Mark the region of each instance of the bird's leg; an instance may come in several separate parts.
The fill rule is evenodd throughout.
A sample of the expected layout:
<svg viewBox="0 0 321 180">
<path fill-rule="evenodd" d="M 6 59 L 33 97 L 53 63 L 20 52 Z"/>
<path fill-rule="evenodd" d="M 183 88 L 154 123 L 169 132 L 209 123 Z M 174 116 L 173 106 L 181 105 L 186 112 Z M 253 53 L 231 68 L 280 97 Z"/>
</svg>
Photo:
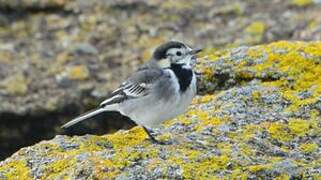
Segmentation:
<svg viewBox="0 0 321 180">
<path fill-rule="evenodd" d="M 165 144 L 167 143 L 160 141 L 159 142 L 156 138 L 155 140 L 155 136 L 154 138 L 153 136 L 150 131 L 152 131 L 146 128 L 147 127 L 142 126 L 145 131 L 149 137 L 152 142 L 156 144 L 166 145 Z"/>
</svg>

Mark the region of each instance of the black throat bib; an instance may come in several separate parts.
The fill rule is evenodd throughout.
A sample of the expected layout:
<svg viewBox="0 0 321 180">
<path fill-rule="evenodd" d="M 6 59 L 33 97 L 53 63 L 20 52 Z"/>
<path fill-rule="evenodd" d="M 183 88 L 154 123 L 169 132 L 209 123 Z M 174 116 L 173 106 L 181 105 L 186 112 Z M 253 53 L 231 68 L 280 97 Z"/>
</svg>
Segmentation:
<svg viewBox="0 0 321 180">
<path fill-rule="evenodd" d="M 185 92 L 190 85 L 193 77 L 193 73 L 191 69 L 186 69 L 182 67 L 182 65 L 175 64 L 171 64 L 171 65 L 170 69 L 174 72 L 177 78 L 179 83 L 180 89 L 181 92 Z"/>
</svg>

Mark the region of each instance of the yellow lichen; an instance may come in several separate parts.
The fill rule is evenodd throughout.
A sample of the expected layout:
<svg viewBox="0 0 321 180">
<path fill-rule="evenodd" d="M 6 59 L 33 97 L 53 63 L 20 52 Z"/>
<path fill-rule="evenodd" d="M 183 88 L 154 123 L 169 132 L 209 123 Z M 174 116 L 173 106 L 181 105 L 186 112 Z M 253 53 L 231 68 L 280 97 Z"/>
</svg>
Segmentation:
<svg viewBox="0 0 321 180">
<path fill-rule="evenodd" d="M 65 150 L 58 146 L 42 144 L 40 148 L 46 148 L 46 156 L 57 158 L 56 162 L 46 165 L 43 179 L 47 178 L 60 179 L 66 178 L 78 163 L 76 159 L 77 155 L 85 153 L 88 157 L 85 163 L 92 163 L 93 178 L 100 179 L 108 178 L 115 179 L 119 174 L 124 173 L 124 169 L 132 166 L 140 160 L 148 160 L 147 170 L 153 171 L 157 168 L 166 174 L 169 170 L 169 164 L 179 168 L 185 179 L 216 179 L 216 175 L 227 174 L 224 178 L 245 179 L 254 174 L 259 174 L 263 171 L 269 171 L 274 168 L 274 163 L 282 161 L 285 157 L 276 157 L 267 153 L 262 156 L 258 154 L 259 148 L 254 144 L 249 142 L 267 131 L 268 134 L 263 143 L 273 146 L 279 146 L 280 150 L 286 153 L 299 150 L 307 155 L 314 155 L 319 149 L 313 138 L 307 142 L 300 142 L 298 149 L 291 147 L 288 142 L 297 141 L 302 136 L 309 136 L 316 137 L 321 133 L 320 124 L 320 112 L 313 106 L 306 119 L 291 119 L 284 121 L 273 119 L 257 123 L 251 123 L 236 127 L 236 130 L 226 132 L 216 127 L 224 125 L 230 125 L 231 121 L 229 115 L 217 117 L 217 114 L 224 108 L 234 107 L 234 103 L 226 103 L 223 108 L 213 104 L 216 100 L 216 95 L 196 96 L 188 112 L 167 123 L 165 128 L 177 123 L 191 127 L 192 131 L 202 131 L 208 127 L 212 127 L 212 135 L 204 134 L 201 140 L 193 142 L 179 143 L 167 146 L 160 146 L 153 144 L 146 140 L 148 137 L 141 127 L 136 127 L 129 131 L 121 131 L 111 135 L 99 136 L 92 136 L 79 142 L 76 136 L 65 140 L 80 143 L 75 149 Z M 265 78 L 262 84 L 269 87 L 277 87 L 281 96 L 291 104 L 288 110 L 292 112 L 301 107 L 315 103 L 320 95 L 321 89 L 319 76 L 321 71 L 317 60 L 321 58 L 319 50 L 321 43 L 283 42 L 250 48 L 248 52 L 251 63 L 240 63 L 233 61 L 236 68 L 240 73 L 236 73 L 236 77 Z M 320 160 L 307 161 L 303 158 L 294 162 L 304 169 L 318 167 Z M 215 51 L 211 59 L 202 59 L 208 64 L 222 58 L 229 59 L 233 54 Z M 250 98 L 246 97 L 245 101 L 249 100 L 259 104 L 262 99 L 262 91 L 253 91 Z M 176 138 L 175 134 L 165 133 L 156 138 L 162 140 Z M 208 67 L 205 71 L 208 80 L 212 81 L 214 67 Z M 220 155 L 210 155 L 197 148 L 208 148 Z M 159 152 L 166 150 L 166 158 L 159 158 Z M 279 73 L 280 78 L 268 79 L 275 72 Z M 288 178 L 288 174 L 279 174 L 279 179 Z M 227 141 L 221 141 L 216 135 L 225 137 Z M 308 92 L 306 97 L 298 94 Z M 109 156 L 98 156 L 102 152 Z M 6 171 L 0 167 L 0 174 Z M 186 140 L 186 134 L 180 135 Z M 282 143 L 270 143 L 276 140 Z M 263 77 L 263 74 L 268 74 L 268 77 Z M 205 110 L 202 107 L 212 107 Z M 203 69 L 201 63 L 198 68 Z M 251 71 L 251 77 L 247 73 Z M 308 175 L 314 177 L 316 174 Z"/>
<path fill-rule="evenodd" d="M 276 87 L 280 93 L 281 97 L 289 102 L 290 104 L 286 110 L 290 112 L 296 112 L 301 108 L 305 106 L 312 105 L 318 101 L 321 93 L 321 67 L 319 64 L 321 56 L 321 42 L 291 42 L 281 41 L 266 45 L 253 47 L 248 49 L 246 58 L 251 61 L 228 61 L 232 56 L 232 54 L 226 53 L 224 59 L 235 67 L 234 71 L 238 80 L 247 79 L 251 80 L 256 78 L 263 79 L 261 85 L 269 87 Z M 245 156 L 255 156 L 256 151 L 245 145 L 250 140 L 259 134 L 267 130 L 271 138 L 282 142 L 287 142 L 295 140 L 299 137 L 307 135 L 310 136 L 315 136 L 321 133 L 320 125 L 319 110 L 313 109 L 309 112 L 310 117 L 306 119 L 291 119 L 287 122 L 281 122 L 274 118 L 275 122 L 266 121 L 258 124 L 250 124 L 243 126 L 240 130 L 228 133 L 229 139 L 236 142 L 240 148 L 241 154 Z M 204 73 L 202 81 L 216 82 L 213 78 L 214 68 L 209 68 L 206 63 L 215 61 L 224 58 L 216 55 L 221 51 L 216 51 L 200 60 L 207 62 L 198 64 L 197 69 Z M 221 110 L 217 106 L 212 109 L 205 112 L 201 110 L 191 110 L 185 116 L 178 118 L 186 122 L 191 122 L 192 117 L 196 117 L 201 125 L 201 118 L 207 122 L 212 118 L 212 114 Z M 259 164 L 250 166 L 251 172 L 270 169 L 271 164 L 266 165 Z M 316 151 L 314 143 L 300 146 L 301 151 Z M 207 100 L 213 97 L 204 97 L 204 101 L 200 98 L 195 99 L 192 104 L 200 104 L 216 100 L 215 99 Z M 254 91 L 251 96 L 255 102 L 260 103 L 262 94 L 258 91 Z M 279 148 L 285 152 L 293 151 L 292 149 L 285 143 Z M 269 157 L 270 162 L 278 162 L 282 159 L 273 158 Z M 236 175 L 247 174 L 247 171 L 243 172 L 234 170 Z M 212 134 L 221 134 L 215 128 Z M 228 108 L 230 105 L 226 104 L 224 108 Z M 222 125 L 227 122 L 221 120 Z M 286 173 L 279 176 L 286 177 Z M 307 94 L 302 97 L 302 93 Z"/>
<path fill-rule="evenodd" d="M 315 57 L 321 57 L 320 46 L 318 43 L 310 43 L 306 44 L 305 48 L 302 49 L 303 52 L 310 56 Z"/>
<path fill-rule="evenodd" d="M 223 120 L 215 116 L 211 116 L 211 118 L 201 119 L 201 126 L 203 127 L 212 126 L 216 126 L 222 124 L 223 121 L 221 121 Z"/>
<path fill-rule="evenodd" d="M 104 147 L 99 146 L 97 143 L 98 142 L 106 142 L 106 141 L 108 142 L 106 137 L 102 136 L 93 136 L 87 140 L 83 143 L 81 144 L 79 149 L 81 150 L 93 152 L 97 151 L 101 151 Z"/>
<path fill-rule="evenodd" d="M 259 101 L 261 97 L 261 92 L 259 91 L 253 91 L 252 93 L 252 97 L 254 101 Z"/>
<path fill-rule="evenodd" d="M 230 158 L 229 157 L 225 155 L 208 157 L 202 157 L 200 151 L 187 149 L 177 149 L 177 155 L 172 156 L 167 160 L 173 165 L 179 165 L 183 172 L 183 177 L 186 179 L 193 179 L 197 178 L 202 179 L 207 179 L 214 176 L 215 172 L 220 170 L 224 170 L 230 160 Z"/>
<path fill-rule="evenodd" d="M 45 149 L 50 149 L 48 152 L 48 156 L 53 156 L 60 157 L 60 159 L 51 164 L 46 167 L 44 178 L 62 179 L 70 176 L 69 168 L 71 168 L 75 165 L 76 161 L 75 156 L 84 153 L 88 154 L 88 160 L 93 163 L 94 176 L 99 179 L 107 177 L 111 178 L 116 176 L 121 173 L 122 168 L 129 166 L 138 159 L 143 158 L 152 158 L 158 156 L 158 150 L 156 149 L 144 152 L 136 151 L 134 148 L 136 144 L 144 145 L 142 143 L 147 137 L 146 133 L 139 127 L 137 127 L 127 132 L 119 132 L 111 135 L 101 136 L 92 136 L 81 143 L 80 143 L 78 148 L 67 151 L 60 152 L 59 147 L 49 145 L 48 143 L 42 145 L 48 147 Z M 103 150 L 108 147 L 117 150 L 109 158 L 105 159 L 97 159 L 94 154 Z M 55 154 L 50 153 L 54 150 Z M 104 144 L 108 146 L 106 148 Z"/>
<path fill-rule="evenodd" d="M 76 162 L 77 161 L 73 158 L 69 158 L 71 157 L 67 158 L 61 159 L 49 164 L 49 165 L 45 167 L 45 173 L 46 175 L 42 178 L 45 179 L 63 179 L 69 177 L 72 172 L 72 170 Z"/>
<path fill-rule="evenodd" d="M 72 67 L 68 68 L 68 77 L 73 80 L 84 80 L 88 78 L 89 76 L 89 72 L 88 68 L 84 65 L 79 65 Z"/>
<path fill-rule="evenodd" d="M 303 136 L 308 133 L 310 125 L 309 121 L 300 119 L 291 119 L 289 122 L 288 128 L 289 127 L 291 133 L 295 134 L 297 136 Z"/>
<path fill-rule="evenodd" d="M 112 135 L 109 135 L 107 138 L 112 144 L 114 148 L 118 148 L 126 146 L 134 146 L 141 143 L 148 137 L 145 131 L 140 127 L 135 127 L 133 128 L 127 132 L 119 132 Z"/>
<path fill-rule="evenodd" d="M 230 178 L 228 179 L 234 179 L 243 180 L 247 180 L 248 178 L 248 173 L 244 172 L 240 169 L 236 169 L 234 170 L 233 170 Z"/>
<path fill-rule="evenodd" d="M 258 35 L 256 34 L 261 35 L 263 33 L 264 33 L 266 26 L 265 28 L 265 23 L 261 21 L 254 21 L 256 22 L 252 22 L 248 27 L 246 27 L 245 31 L 248 33 L 255 35 Z"/>
<path fill-rule="evenodd" d="M 134 163 L 139 159 L 143 159 L 148 158 L 152 159 L 158 156 L 158 150 L 156 149 L 151 150 L 142 152 L 138 151 L 137 151 L 133 148 L 132 148 L 125 146 L 119 146 L 120 147 L 116 148 L 117 151 L 111 157 L 107 159 L 103 159 L 91 158 L 95 165 L 94 169 L 95 175 L 98 179 L 103 179 L 106 177 L 113 178 L 120 174 L 121 173 L 123 168 L 125 167 L 132 166 L 130 165 Z"/>
<path fill-rule="evenodd" d="M 9 77 L 2 82 L 1 81 L 0 87 L 3 86 L 4 86 L 5 89 L 7 93 L 8 93 L 11 95 L 24 95 L 27 93 L 28 89 L 28 83 L 29 83 L 25 76 L 22 74 L 16 74 Z"/>
<path fill-rule="evenodd" d="M 238 145 L 240 148 L 240 150 L 243 156 L 248 157 L 255 156 L 256 151 L 255 150 L 255 149 L 246 143 L 239 143 Z"/>
<path fill-rule="evenodd" d="M 307 6 L 313 4 L 313 0 L 291 0 L 291 2 L 293 5 L 300 6 L 300 7 Z"/>
<path fill-rule="evenodd" d="M 215 96 L 211 95 L 203 95 L 205 96 L 201 96 L 197 98 L 194 98 L 192 104 L 202 104 L 210 102 L 214 100 Z"/>
<path fill-rule="evenodd" d="M 248 49 L 247 54 L 248 57 L 252 59 L 256 60 L 262 57 L 263 55 L 262 51 L 260 49 L 256 48 L 250 48 L 252 49 Z"/>
<path fill-rule="evenodd" d="M 292 137 L 290 133 L 289 132 L 287 125 L 284 124 L 279 122 L 274 122 L 276 123 L 271 123 L 268 128 L 269 129 L 267 129 L 270 134 L 272 138 L 282 141 L 288 141 L 292 139 Z"/>
<path fill-rule="evenodd" d="M 113 178 L 120 174 L 121 172 L 119 167 L 115 166 L 114 162 L 113 161 L 108 159 L 106 160 L 99 159 L 95 158 L 91 158 L 91 160 L 95 165 L 93 171 L 94 175 L 96 179 L 103 179 L 107 177 L 112 178 Z"/>
<path fill-rule="evenodd" d="M 262 73 L 268 74 L 271 73 L 271 68 L 278 72 L 288 76 L 285 78 L 281 78 L 277 80 L 263 83 L 263 85 L 270 86 L 275 86 L 279 88 L 283 97 L 292 103 L 288 110 L 291 111 L 297 111 L 298 108 L 308 104 L 312 104 L 316 102 L 321 92 L 321 67 L 317 61 L 311 59 L 319 59 L 320 55 L 321 43 L 311 43 L 295 42 L 291 43 L 283 41 L 273 43 L 266 46 L 258 46 L 253 50 L 249 50 L 250 57 L 260 57 L 266 54 L 268 58 L 262 63 L 257 64 L 250 68 L 256 72 L 256 77 L 260 77 Z M 304 91 L 311 91 L 311 96 L 304 99 L 299 98 L 298 94 Z M 280 49 L 279 54 L 275 49 Z M 304 53 L 310 56 L 309 57 L 305 57 Z"/>
<path fill-rule="evenodd" d="M 304 143 L 306 144 L 301 144 L 299 147 L 299 149 L 305 153 L 310 153 L 316 151 L 318 148 L 319 147 L 318 144 L 314 143 Z"/>
<path fill-rule="evenodd" d="M 252 165 L 248 167 L 248 170 L 251 172 L 255 173 L 259 171 L 268 170 L 272 168 L 272 165 L 270 164 L 259 164 L 257 165 Z"/>
<path fill-rule="evenodd" d="M 260 125 L 250 124 L 246 125 L 242 128 L 242 129 L 241 133 L 237 135 L 238 136 L 234 138 L 240 140 L 242 139 L 246 141 L 251 139 L 255 136 L 257 132 L 262 131 L 262 127 L 261 129 Z"/>
<path fill-rule="evenodd" d="M 292 177 L 288 174 L 283 174 L 279 175 L 277 178 L 276 176 L 276 180 L 290 180 L 290 177 Z"/>
<path fill-rule="evenodd" d="M 181 3 L 178 1 L 165 1 L 164 3 L 160 3 L 162 4 L 162 8 L 167 9 L 178 9 L 176 10 L 183 9 L 188 9 L 194 7 L 189 3 Z"/>
<path fill-rule="evenodd" d="M 184 116 L 180 116 L 178 119 L 180 122 L 186 125 L 190 124 L 192 123 L 190 119 L 188 118 L 195 117 L 199 121 L 195 127 L 194 127 L 196 131 L 201 130 L 204 128 L 211 126 L 216 126 L 222 124 L 222 122 L 223 120 L 217 117 L 212 115 L 208 112 L 207 112 L 200 110 L 192 109 L 188 111 L 188 113 Z M 202 99 L 199 100 L 202 101 Z"/>
<path fill-rule="evenodd" d="M 239 80 L 241 81 L 246 80 L 250 80 L 254 79 L 255 75 L 254 77 L 255 74 L 253 72 L 246 70 L 240 70 L 236 72 L 236 74 Z"/>
<path fill-rule="evenodd" d="M 67 63 L 67 62 L 71 60 L 71 58 L 70 54 L 66 52 L 61 52 L 63 53 L 59 53 L 56 58 L 57 63 L 61 65 L 63 65 Z"/>
<path fill-rule="evenodd" d="M 246 27 L 244 31 L 245 33 L 244 37 L 245 43 L 250 43 L 252 44 L 257 43 L 261 41 L 264 35 L 265 29 L 266 31 L 266 26 L 264 22 L 262 21 L 255 21 Z M 237 44 L 240 42 L 236 42 Z"/>
<path fill-rule="evenodd" d="M 18 160 L 16 161 L 12 161 L 7 163 L 3 166 L 0 167 L 0 174 L 4 174 L 5 177 L 9 180 L 24 180 L 31 179 L 30 174 L 30 169 L 26 166 L 26 162 L 22 160 Z"/>
<path fill-rule="evenodd" d="M 212 71 L 213 73 L 212 67 L 207 67 L 197 66 L 197 68 L 202 69 L 202 73 L 204 77 L 204 80 L 209 81 L 211 81 L 212 77 Z"/>
<path fill-rule="evenodd" d="M 7 50 L 1 50 L 0 48 L 0 63 L 2 63 L 9 64 L 13 58 L 13 53 L 11 51 Z"/>
<path fill-rule="evenodd" d="M 221 153 L 225 155 L 229 155 L 233 152 L 232 147 L 233 146 L 229 143 L 227 142 L 224 142 L 216 144 L 217 148 L 219 149 Z"/>
<path fill-rule="evenodd" d="M 52 111 L 56 110 L 59 102 L 59 99 L 55 97 L 49 98 L 48 96 L 48 98 L 44 106 L 45 106 L 47 110 Z"/>
<path fill-rule="evenodd" d="M 159 142 L 160 141 L 166 142 L 169 141 L 173 138 L 171 134 L 169 133 L 165 133 L 161 134 L 158 138 Z"/>
<path fill-rule="evenodd" d="M 240 16 L 241 15 L 245 12 L 244 11 L 243 4 L 239 2 L 234 2 L 236 3 L 230 3 L 226 5 L 219 9 L 217 13 L 220 14 L 232 14 L 232 13 Z"/>
<path fill-rule="evenodd" d="M 208 66 L 202 66 L 204 65 L 200 62 L 208 61 L 210 62 L 212 61 L 216 61 L 220 59 L 226 58 L 230 56 L 230 52 L 227 50 L 218 50 L 214 48 L 206 48 L 208 49 L 204 49 L 198 56 L 196 67 L 197 70 L 203 71 L 204 68 L 208 68 Z"/>
</svg>

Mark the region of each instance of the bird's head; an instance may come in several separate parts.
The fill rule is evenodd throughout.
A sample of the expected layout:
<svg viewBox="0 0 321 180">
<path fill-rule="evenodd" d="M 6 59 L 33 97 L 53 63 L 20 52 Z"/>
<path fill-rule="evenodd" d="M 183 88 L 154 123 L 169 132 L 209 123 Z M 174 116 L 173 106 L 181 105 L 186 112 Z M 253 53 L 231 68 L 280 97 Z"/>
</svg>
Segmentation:
<svg viewBox="0 0 321 180">
<path fill-rule="evenodd" d="M 172 66 L 170 65 L 190 65 L 191 61 L 196 59 L 196 54 L 200 52 L 201 50 L 200 48 L 194 49 L 193 49 L 187 45 L 181 42 L 175 41 L 169 41 L 157 47 L 153 54 L 153 60 L 162 68 L 168 68 Z"/>
</svg>

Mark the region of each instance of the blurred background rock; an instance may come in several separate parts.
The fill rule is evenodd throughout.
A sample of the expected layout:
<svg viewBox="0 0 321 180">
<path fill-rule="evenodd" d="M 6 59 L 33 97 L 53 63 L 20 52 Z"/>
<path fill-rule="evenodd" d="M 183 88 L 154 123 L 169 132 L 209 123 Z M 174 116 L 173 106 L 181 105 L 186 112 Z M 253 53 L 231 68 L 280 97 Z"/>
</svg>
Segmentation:
<svg viewBox="0 0 321 180">
<path fill-rule="evenodd" d="M 81 113 L 95 106 L 131 72 L 151 56 L 152 48 L 165 41 L 172 39 L 182 40 L 192 45 L 200 45 L 204 47 L 221 49 L 231 47 L 260 44 L 278 40 L 321 40 L 321 0 L 249 0 L 245 1 L 237 0 L 190 1 L 130 0 L 109 1 L 93 0 L 0 0 L 0 161 L 21 147 L 32 144 L 43 139 L 48 139 L 59 133 L 76 134 L 92 133 L 97 134 L 112 132 L 120 128 L 129 128 L 134 124 L 115 113 L 100 117 L 100 120 L 82 124 L 68 132 L 61 132 L 60 125 Z"/>
</svg>

